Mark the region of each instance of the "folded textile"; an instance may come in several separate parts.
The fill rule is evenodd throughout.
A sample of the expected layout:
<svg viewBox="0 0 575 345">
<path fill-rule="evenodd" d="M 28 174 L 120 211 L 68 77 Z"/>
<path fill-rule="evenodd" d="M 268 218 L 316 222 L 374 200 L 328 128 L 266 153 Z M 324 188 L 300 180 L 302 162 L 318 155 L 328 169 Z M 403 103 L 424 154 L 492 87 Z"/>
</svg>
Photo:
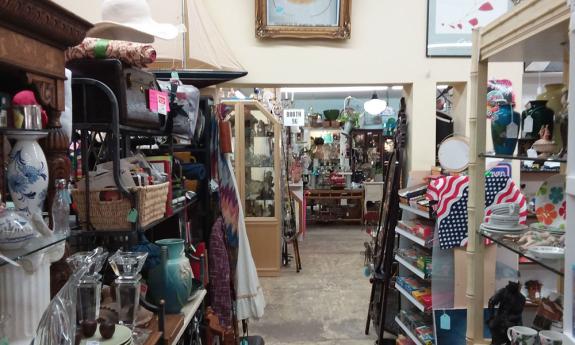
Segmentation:
<svg viewBox="0 0 575 345">
<path fill-rule="evenodd" d="M 65 53 L 66 62 L 78 59 L 96 59 L 115 58 L 131 66 L 138 67 L 145 67 L 149 64 L 153 63 L 156 59 L 156 51 L 150 44 L 146 44 L 124 41 L 100 39 L 96 38 L 85 38 L 83 42 L 77 46 L 68 48 Z"/>
<path fill-rule="evenodd" d="M 435 180 L 431 181 L 427 190 L 426 198 L 429 200 L 438 201 L 435 207 L 437 218 L 437 226 L 439 243 L 441 249 L 447 249 L 466 245 L 468 237 L 468 216 L 467 212 L 469 176 L 446 176 Z M 500 175 L 488 175 L 485 180 L 485 216 L 486 222 L 491 213 L 491 206 L 497 204 L 512 202 L 520 205 L 520 223 L 525 225 L 527 213 L 527 204 L 525 196 L 521 193 L 520 189 L 508 176 Z"/>
</svg>

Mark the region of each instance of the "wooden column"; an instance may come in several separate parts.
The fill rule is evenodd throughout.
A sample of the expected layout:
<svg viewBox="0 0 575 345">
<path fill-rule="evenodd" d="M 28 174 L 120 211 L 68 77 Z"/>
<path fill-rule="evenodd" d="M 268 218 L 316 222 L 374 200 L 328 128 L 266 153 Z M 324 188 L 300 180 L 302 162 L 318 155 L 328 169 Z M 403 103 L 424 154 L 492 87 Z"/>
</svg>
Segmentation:
<svg viewBox="0 0 575 345">
<path fill-rule="evenodd" d="M 471 112 L 469 118 L 470 139 L 469 189 L 468 212 L 468 236 L 467 255 L 468 259 L 467 284 L 467 296 L 468 304 L 466 341 L 468 345 L 484 344 L 483 334 L 484 320 L 483 316 L 484 302 L 483 298 L 484 246 L 482 238 L 478 233 L 479 227 L 483 220 L 484 214 L 485 159 L 478 156 L 485 150 L 486 119 L 486 107 L 485 102 L 487 90 L 487 62 L 481 61 L 480 50 L 480 35 L 478 30 L 473 30 L 473 49 L 471 62 L 470 91 L 471 95 L 469 108 Z"/>
</svg>

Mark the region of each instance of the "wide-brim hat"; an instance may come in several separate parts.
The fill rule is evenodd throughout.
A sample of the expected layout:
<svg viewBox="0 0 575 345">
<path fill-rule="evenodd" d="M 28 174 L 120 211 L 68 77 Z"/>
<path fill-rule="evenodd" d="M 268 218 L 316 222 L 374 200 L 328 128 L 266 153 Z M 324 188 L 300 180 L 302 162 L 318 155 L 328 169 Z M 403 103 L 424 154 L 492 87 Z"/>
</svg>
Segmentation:
<svg viewBox="0 0 575 345">
<path fill-rule="evenodd" d="M 153 43 L 155 37 L 168 40 L 176 38 L 180 31 L 178 27 L 174 25 L 165 23 L 158 23 L 152 18 L 150 7 L 146 0 L 104 0 L 102 4 L 102 21 L 95 24 L 93 28 L 88 31 L 87 36 L 91 37 L 118 40 L 146 43 Z"/>
</svg>

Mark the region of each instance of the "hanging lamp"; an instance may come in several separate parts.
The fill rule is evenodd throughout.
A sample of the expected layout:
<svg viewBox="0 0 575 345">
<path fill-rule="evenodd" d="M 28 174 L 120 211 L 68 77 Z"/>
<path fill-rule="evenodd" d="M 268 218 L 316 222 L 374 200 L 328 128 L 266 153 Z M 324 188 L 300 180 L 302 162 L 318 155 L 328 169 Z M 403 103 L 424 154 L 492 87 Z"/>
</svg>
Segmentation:
<svg viewBox="0 0 575 345">
<path fill-rule="evenodd" d="M 387 102 L 384 100 L 379 99 L 375 91 L 372 95 L 372 99 L 364 103 L 364 111 L 371 115 L 378 115 L 382 113 L 387 107 Z"/>
</svg>

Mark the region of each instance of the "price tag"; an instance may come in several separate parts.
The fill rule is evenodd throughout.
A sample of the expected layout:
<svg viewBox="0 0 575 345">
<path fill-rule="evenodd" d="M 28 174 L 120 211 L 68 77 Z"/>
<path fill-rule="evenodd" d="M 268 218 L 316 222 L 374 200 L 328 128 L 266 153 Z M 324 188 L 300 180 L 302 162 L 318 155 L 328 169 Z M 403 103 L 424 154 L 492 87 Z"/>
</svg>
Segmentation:
<svg viewBox="0 0 575 345">
<path fill-rule="evenodd" d="M 531 133 L 533 130 L 533 118 L 529 115 L 524 119 L 523 126 L 523 132 L 526 133 Z"/>
<path fill-rule="evenodd" d="M 149 107 L 151 111 L 164 115 L 167 115 L 170 110 L 169 105 L 169 98 L 167 93 L 160 91 L 151 89 L 149 92 Z"/>
<path fill-rule="evenodd" d="M 129 212 L 127 216 L 127 221 L 131 223 L 135 223 L 137 220 L 138 215 L 138 211 L 134 208 L 132 208 Z"/>
<path fill-rule="evenodd" d="M 450 317 L 444 311 L 444 313 L 440 318 L 440 328 L 444 330 L 450 330 L 451 328 L 450 321 Z"/>
<path fill-rule="evenodd" d="M 507 138 L 517 138 L 518 133 L 519 129 L 518 125 L 513 122 L 512 122 L 507 126 L 506 130 L 506 134 Z"/>
</svg>

